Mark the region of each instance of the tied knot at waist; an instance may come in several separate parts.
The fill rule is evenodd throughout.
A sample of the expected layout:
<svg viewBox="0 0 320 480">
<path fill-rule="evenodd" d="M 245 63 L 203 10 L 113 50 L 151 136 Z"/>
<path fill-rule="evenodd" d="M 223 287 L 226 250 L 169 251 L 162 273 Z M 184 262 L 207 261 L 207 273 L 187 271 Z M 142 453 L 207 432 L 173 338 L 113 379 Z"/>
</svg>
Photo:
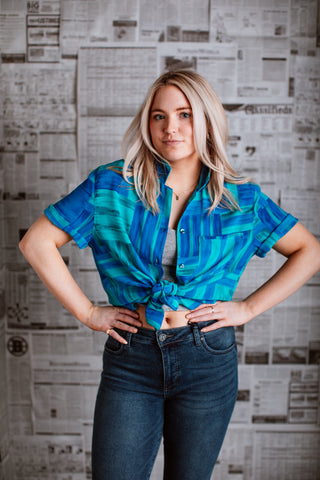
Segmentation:
<svg viewBox="0 0 320 480">
<path fill-rule="evenodd" d="M 180 297 L 177 296 L 178 290 L 178 285 L 172 282 L 166 280 L 162 280 L 152 286 L 149 292 L 146 307 L 146 317 L 147 321 L 150 325 L 154 326 L 156 330 L 160 329 L 162 324 L 164 311 L 163 310 L 163 305 L 168 305 L 171 309 L 176 311 L 178 309 L 180 302 Z"/>
<path fill-rule="evenodd" d="M 167 305 L 171 308 L 175 310 L 179 307 L 179 301 L 176 296 L 178 291 L 178 287 L 175 283 L 167 281 L 168 280 L 163 280 L 153 286 L 152 288 L 150 297 L 151 303 L 159 305 Z"/>
</svg>

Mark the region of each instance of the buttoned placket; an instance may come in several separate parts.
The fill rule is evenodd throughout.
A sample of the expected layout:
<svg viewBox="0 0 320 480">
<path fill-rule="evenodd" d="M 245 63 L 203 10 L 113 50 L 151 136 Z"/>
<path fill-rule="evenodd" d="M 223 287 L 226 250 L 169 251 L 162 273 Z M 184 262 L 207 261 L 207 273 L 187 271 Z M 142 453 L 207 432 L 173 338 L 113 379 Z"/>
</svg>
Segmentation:
<svg viewBox="0 0 320 480">
<path fill-rule="evenodd" d="M 176 270 L 177 277 L 182 276 L 185 266 L 183 262 L 179 262 L 181 247 L 181 242 L 185 241 L 188 237 L 187 233 L 187 229 L 183 225 L 183 220 L 187 213 L 187 211 L 191 204 L 202 189 L 205 188 L 208 183 L 209 179 L 209 174 L 205 166 L 203 166 L 201 172 L 199 181 L 196 189 L 193 193 L 189 200 L 187 205 L 179 221 L 177 231 L 177 272 Z M 171 171 L 171 167 L 167 164 L 161 165 L 158 169 L 158 173 L 161 172 L 160 168 L 165 168 L 166 172 L 163 178 L 160 175 L 160 184 L 161 182 L 161 177 L 163 183 L 162 188 L 164 188 L 165 198 L 165 202 L 164 207 L 169 209 L 164 214 L 166 221 L 166 228 L 168 231 L 169 224 L 169 220 L 171 211 L 172 199 L 173 192 L 171 188 L 164 184 L 165 183 Z M 167 195 L 170 195 L 170 200 L 171 201 L 167 202 Z M 163 251 L 161 253 L 161 258 L 162 260 Z"/>
<path fill-rule="evenodd" d="M 157 240 L 158 245 L 157 254 L 154 258 L 154 263 L 159 270 L 160 275 L 158 279 L 158 285 L 161 285 L 164 272 L 162 266 L 163 251 L 164 249 L 166 236 L 168 232 L 172 201 L 172 197 L 173 193 L 171 188 L 166 185 L 165 183 L 170 172 L 170 166 L 166 166 L 160 165 L 158 170 L 160 185 L 160 194 L 158 198 L 158 203 L 160 211 L 161 221 L 159 228 Z M 179 221 L 177 231 L 177 261 L 176 274 L 178 281 L 177 285 L 183 287 L 183 277 L 190 274 L 190 269 L 189 267 L 185 270 L 184 258 L 188 259 L 187 246 L 185 243 L 191 240 L 188 234 L 188 212 L 193 201 L 201 195 L 200 191 L 207 185 L 209 177 L 208 171 L 203 167 L 197 188 L 190 198 L 186 207 Z M 184 252 L 182 258 L 180 252 Z M 166 172 L 162 169 L 166 167 Z M 151 312 L 149 312 L 150 318 L 151 320 Z"/>
<path fill-rule="evenodd" d="M 181 247 L 181 242 L 187 241 L 188 238 L 187 231 L 186 227 L 183 226 L 184 220 L 184 219 L 187 215 L 187 212 L 198 193 L 197 189 L 192 195 L 188 202 L 188 203 L 178 223 L 177 232 L 177 276 L 182 276 L 185 267 L 184 263 L 179 261 L 180 257 Z"/>
</svg>

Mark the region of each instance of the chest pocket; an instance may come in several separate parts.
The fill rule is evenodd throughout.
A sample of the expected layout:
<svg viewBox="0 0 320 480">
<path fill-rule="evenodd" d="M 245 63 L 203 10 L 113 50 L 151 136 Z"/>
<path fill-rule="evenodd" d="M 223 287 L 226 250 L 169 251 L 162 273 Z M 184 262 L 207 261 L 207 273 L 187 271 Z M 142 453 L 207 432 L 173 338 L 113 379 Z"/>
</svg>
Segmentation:
<svg viewBox="0 0 320 480">
<path fill-rule="evenodd" d="M 252 255 L 251 251 L 252 237 L 252 230 L 243 230 L 241 231 L 231 231 L 213 236 L 202 236 L 199 238 L 200 268 L 206 271 L 214 269 L 215 276 L 224 273 L 222 272 L 237 273 L 241 271 Z"/>
</svg>

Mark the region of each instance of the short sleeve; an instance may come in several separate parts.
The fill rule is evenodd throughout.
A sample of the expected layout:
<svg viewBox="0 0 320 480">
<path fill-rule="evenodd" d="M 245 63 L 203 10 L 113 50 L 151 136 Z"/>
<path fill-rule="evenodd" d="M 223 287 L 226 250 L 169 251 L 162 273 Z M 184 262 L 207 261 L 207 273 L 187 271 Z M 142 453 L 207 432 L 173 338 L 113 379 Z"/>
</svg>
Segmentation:
<svg viewBox="0 0 320 480">
<path fill-rule="evenodd" d="M 255 215 L 254 228 L 254 237 L 257 248 L 255 254 L 260 257 L 264 257 L 277 241 L 285 235 L 298 221 L 298 219 L 281 209 L 277 204 L 261 191 L 259 186 L 255 185 L 256 190 L 255 192 L 254 211 Z"/>
<path fill-rule="evenodd" d="M 93 233 L 94 219 L 95 180 L 97 170 L 93 170 L 87 179 L 69 194 L 56 203 L 48 206 L 44 212 L 48 219 L 56 226 L 71 235 L 77 244 L 82 249 L 89 245 Z"/>
</svg>

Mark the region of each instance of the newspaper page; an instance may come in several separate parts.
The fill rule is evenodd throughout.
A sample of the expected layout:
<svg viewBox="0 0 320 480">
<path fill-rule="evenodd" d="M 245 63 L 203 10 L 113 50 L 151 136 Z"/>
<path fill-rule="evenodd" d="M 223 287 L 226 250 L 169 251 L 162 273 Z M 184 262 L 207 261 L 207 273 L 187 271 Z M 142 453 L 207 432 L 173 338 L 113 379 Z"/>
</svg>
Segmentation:
<svg viewBox="0 0 320 480">
<path fill-rule="evenodd" d="M 101 164 L 109 163 L 120 158 L 121 154 L 120 148 L 123 135 L 130 122 L 143 100 L 145 93 L 156 76 L 156 48 L 145 45 L 140 47 L 131 46 L 127 48 L 116 46 L 94 48 L 90 47 L 81 48 L 79 54 L 79 77 L 78 81 L 79 115 L 78 123 L 79 127 L 79 138 L 80 174 L 85 177 L 91 170 Z"/>
<path fill-rule="evenodd" d="M 252 386 L 253 388 L 253 368 L 249 366 L 245 365 L 239 365 L 239 372 L 238 370 L 239 382 L 237 400 L 234 411 L 232 417 L 232 425 L 241 424 L 245 429 L 245 425 L 249 426 L 251 422 L 253 403 Z"/>
<path fill-rule="evenodd" d="M 320 219 L 319 218 L 319 195 L 317 191 L 309 190 L 304 191 L 299 189 L 288 189 L 283 190 L 281 196 L 281 205 L 284 209 L 293 213 L 304 225 L 307 228 L 315 235 L 319 234 Z"/>
<path fill-rule="evenodd" d="M 56 0 L 50 2 L 47 0 L 40 0 L 39 2 L 35 1 L 29 1 L 26 3 L 27 9 L 27 15 L 26 19 L 27 29 L 27 58 L 28 62 L 37 62 L 46 63 L 59 62 L 60 58 L 60 2 Z"/>
<path fill-rule="evenodd" d="M 60 30 L 60 16 L 44 16 L 28 15 L 27 22 L 27 57 L 29 62 L 58 62 L 60 58 L 59 38 Z"/>
<path fill-rule="evenodd" d="M 85 477 L 85 462 L 84 441 L 82 435 L 49 435 L 18 436 L 13 437 L 12 450 L 12 454 L 15 460 L 15 479 L 20 480 L 83 480 Z"/>
<path fill-rule="evenodd" d="M 313 147 L 319 147 L 318 142 L 318 127 L 320 95 L 319 91 L 320 69 L 320 61 L 315 61 L 311 58 L 298 56 L 295 60 L 294 65 L 294 89 L 296 104 L 296 121 L 294 127 L 295 136 L 294 137 L 295 141 L 298 146 Z"/>
<path fill-rule="evenodd" d="M 239 429 L 232 427 L 227 432 L 224 443 L 215 467 L 212 479 L 217 480 L 264 480 L 269 479 L 276 480 L 287 478 L 295 480 L 308 479 L 316 479 L 319 468 L 319 435 L 314 431 L 296 430 L 289 432 L 285 429 L 281 432 L 275 430 L 271 427 L 267 430 L 251 430 L 244 428 Z"/>
<path fill-rule="evenodd" d="M 0 444 L 1 466 L 3 463 L 8 464 L 10 453 L 9 418 L 9 411 L 7 401 L 8 387 L 6 361 L 6 350 L 3 348 L 0 349 L 0 359 L 2 367 L 0 371 L 0 386 L 1 390 L 0 401 Z M 0 338 L 1 346 L 5 344 L 4 315 L 5 314 L 4 310 L 3 285 L 1 285 L 0 294 L 0 302 L 1 306 L 0 313 Z M 0 474 L 0 478 L 4 478 L 1 474 L 5 472 L 7 468 L 5 467 L 0 469 Z"/>
<path fill-rule="evenodd" d="M 292 173 L 292 188 L 297 190 L 301 188 L 305 191 L 319 191 L 320 183 L 320 148 L 316 147 L 315 148 L 306 146 L 295 146 L 293 152 L 291 169 Z"/>
<path fill-rule="evenodd" d="M 288 94 L 289 61 L 288 50 L 288 40 L 286 39 L 276 41 L 271 38 L 263 38 L 257 39 L 254 43 L 247 38 L 239 39 L 237 55 L 238 56 L 237 71 L 237 97 L 243 97 L 270 98 L 286 98 Z"/>
<path fill-rule="evenodd" d="M 311 37 L 315 38 L 317 33 L 317 0 L 291 0 L 290 21 L 290 33 L 292 37 Z"/>
<path fill-rule="evenodd" d="M 61 354 L 57 355 L 34 355 L 32 360 L 33 386 L 33 403 L 34 429 L 37 434 L 51 432 L 56 434 L 81 433 L 82 429 L 82 422 L 92 421 L 96 394 L 98 388 L 101 366 L 101 359 L 97 356 L 86 356 L 78 353 L 77 354 L 65 356 Z M 101 337 L 107 338 L 102 332 Z"/>
<path fill-rule="evenodd" d="M 235 38 L 248 37 L 286 37 L 289 33 L 289 25 L 290 17 L 289 0 L 282 1 L 280 6 L 276 0 L 272 0 L 268 2 L 262 2 L 254 1 L 249 4 L 244 0 L 235 3 L 233 2 L 228 3 L 222 0 L 211 1 L 210 18 L 210 41 L 222 43 L 232 42 Z"/>
<path fill-rule="evenodd" d="M 26 20 L 25 16 L 26 12 L 26 3 L 22 0 L 1 0 L 0 5 L 0 50 L 2 63 L 5 62 L 15 62 L 24 63 L 26 60 Z"/>
<path fill-rule="evenodd" d="M 61 0 L 61 42 L 62 54 L 65 56 L 78 55 L 79 46 L 87 44 L 100 45 L 107 42 L 134 42 L 138 40 L 138 24 L 139 4 L 138 0 L 83 0 L 79 3 L 77 0 Z"/>
<path fill-rule="evenodd" d="M 167 5 L 163 2 L 156 0 L 140 0 L 140 31 L 139 40 L 148 42 L 152 41 L 157 42 L 195 42 L 200 43 L 209 41 L 209 0 L 186 0 L 182 2 L 172 2 Z"/>
<path fill-rule="evenodd" d="M 2 1 L 0 12 L 0 43 L 1 47 L 2 61 L 10 63 L 15 62 L 25 63 L 25 61 L 41 63 L 46 62 L 60 62 L 60 38 L 64 38 L 60 30 L 60 0 L 38 0 L 40 1 L 16 2 L 12 1 L 6 2 Z M 83 23 L 79 25 L 83 27 Z"/>
<path fill-rule="evenodd" d="M 179 68 L 190 68 L 195 70 L 209 81 L 214 88 L 222 102 L 225 98 L 233 98 L 236 94 L 236 83 L 235 83 L 237 63 L 237 50 L 235 45 L 219 45 L 219 47 L 213 45 L 199 44 L 161 43 L 158 48 L 158 54 L 159 72 L 170 71 Z"/>
<path fill-rule="evenodd" d="M 303 410 L 305 410 L 304 419 L 310 418 L 308 422 L 314 425 L 317 423 L 317 407 L 319 383 L 319 370 L 317 366 L 312 366 L 304 367 L 296 365 L 282 365 L 281 369 L 277 366 L 254 366 L 254 382 L 252 392 L 253 397 L 252 424 L 289 423 L 300 423 Z M 302 399 L 303 395 L 309 393 L 309 396 Z M 298 401 L 297 394 L 299 394 L 300 399 Z"/>
<path fill-rule="evenodd" d="M 78 167 L 76 145 L 76 134 L 68 132 L 58 132 L 56 131 L 51 133 L 47 132 L 41 132 L 39 145 L 40 161 L 40 179 L 42 184 L 42 188 L 48 193 L 52 193 L 52 197 L 59 191 L 63 194 L 68 193 L 68 184 L 66 184 L 66 179 L 73 179 L 75 184 L 78 179 Z M 61 185 L 65 183 L 65 191 L 61 191 Z"/>
<path fill-rule="evenodd" d="M 279 306 L 275 307 L 274 312 L 272 343 L 272 363 L 280 365 L 291 364 L 311 364 L 317 362 L 318 354 L 316 350 L 311 348 L 311 342 L 313 338 L 319 338 L 320 334 L 320 325 L 314 322 L 319 313 L 320 305 L 303 305 L 298 307 L 293 305 L 289 301 Z M 281 318 L 281 323 L 276 319 Z"/>
<path fill-rule="evenodd" d="M 267 103 L 253 102 L 233 104 L 224 104 L 227 115 L 229 131 L 228 151 L 231 163 L 236 170 L 260 183 L 265 194 L 271 194 L 265 190 L 264 185 L 276 185 L 285 180 L 291 171 L 292 155 L 292 146 L 290 136 L 292 125 L 293 104 L 288 100 L 284 103 Z M 270 196 L 276 200 L 276 192 Z"/>
<path fill-rule="evenodd" d="M 253 431 L 242 427 L 241 429 L 232 427 L 227 432 L 224 443 L 215 467 L 213 476 L 211 478 L 215 480 L 254 480 L 252 469 L 252 464 L 254 460 L 254 435 Z"/>
<path fill-rule="evenodd" d="M 4 181 L 3 190 L 6 199 L 27 199 L 32 200 L 39 199 L 39 195 L 54 198 L 65 181 L 65 188 L 63 193 L 67 193 L 67 183 L 73 178 L 75 185 L 78 181 L 76 143 L 75 133 L 76 129 L 75 84 L 76 65 L 74 61 L 63 61 L 57 66 L 42 66 L 36 71 L 32 65 L 24 65 L 6 64 L 2 66 L 1 78 L 3 87 L 4 121 L 5 139 L 3 143 L 2 164 L 3 177 Z"/>
<path fill-rule="evenodd" d="M 121 155 L 121 145 L 124 133 L 129 126 L 133 117 L 127 116 L 116 117 L 106 116 L 93 117 L 81 117 L 81 121 L 79 125 L 79 151 L 81 152 L 82 164 L 87 165 L 82 171 L 84 176 L 98 166 L 120 159 Z"/>
<path fill-rule="evenodd" d="M 30 347 L 30 337 L 28 331 L 22 331 L 18 332 L 13 331 L 7 333 L 5 341 L 6 349 L 5 348 L 6 358 L 6 369 L 9 382 L 8 385 L 8 402 L 10 406 L 9 413 L 9 430 L 10 434 L 22 434 L 31 435 L 33 430 L 32 427 L 31 408 L 32 400 L 31 361 L 32 353 Z"/>
<path fill-rule="evenodd" d="M 6 300 L 7 306 L 7 322 L 8 328 L 14 328 L 19 330 L 24 328 L 35 329 L 69 329 L 73 330 L 78 329 L 78 324 L 74 318 L 63 308 L 47 290 L 42 288 L 40 281 L 35 273 L 31 268 L 19 265 L 13 266 L 7 269 L 6 277 L 8 288 L 8 292 Z"/>
<path fill-rule="evenodd" d="M 30 266 L 16 262 L 17 253 L 13 247 L 6 246 L 5 251 L 7 259 L 11 254 L 11 262 L 6 269 L 4 277 L 7 285 L 5 298 L 6 306 L 6 321 L 8 328 L 20 330 L 27 328 L 31 330 L 41 329 L 45 331 L 66 330 L 80 330 L 81 326 L 68 311 L 64 309 L 50 293 L 47 289 L 43 288 L 42 283 Z M 75 279 L 95 304 L 102 305 L 107 304 L 107 297 L 99 279 L 99 274 L 94 266 L 94 262 L 89 250 L 81 253 L 74 241 L 61 248 L 62 257 L 72 273 Z M 7 217 L 4 221 L 7 225 L 11 220 L 11 240 L 13 244 L 19 242 L 18 234 L 22 235 L 25 229 L 21 227 L 32 223 L 33 219 L 38 218 L 43 210 L 40 208 L 36 215 L 31 212 L 27 218 L 22 211 L 22 219 L 15 216 L 11 219 Z"/>
<path fill-rule="evenodd" d="M 103 48 L 81 48 L 79 55 L 79 71 L 78 94 L 80 115 L 89 116 L 113 116 L 134 115 L 144 98 L 145 93 L 156 76 L 156 51 L 154 47 L 144 46 L 138 47 L 130 46 L 126 48 L 114 46 Z"/>
<path fill-rule="evenodd" d="M 6 13 L 0 12 L 0 40 L 2 61 L 12 61 L 12 60 L 24 62 L 25 61 L 26 41 L 26 33 L 25 16 L 23 12 L 12 13 L 8 12 Z"/>
<path fill-rule="evenodd" d="M 319 458 L 320 438 L 316 432 L 301 431 L 288 433 L 275 431 L 267 432 L 257 432 L 256 439 L 256 462 L 254 472 L 254 479 L 259 480 L 263 480 L 267 478 L 271 480 L 278 480 L 290 476 L 290 479 L 296 480 L 317 478 L 317 474 L 312 472 L 319 472 L 320 464 Z"/>
</svg>

